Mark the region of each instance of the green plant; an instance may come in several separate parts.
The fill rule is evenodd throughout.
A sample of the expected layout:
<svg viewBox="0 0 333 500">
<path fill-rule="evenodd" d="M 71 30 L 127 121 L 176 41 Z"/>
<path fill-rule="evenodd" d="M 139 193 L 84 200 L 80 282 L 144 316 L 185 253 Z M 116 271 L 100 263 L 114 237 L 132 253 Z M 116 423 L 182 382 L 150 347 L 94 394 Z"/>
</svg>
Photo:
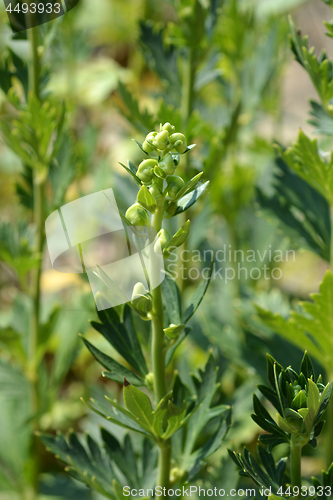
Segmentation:
<svg viewBox="0 0 333 500">
<path fill-rule="evenodd" d="M 49 68 L 44 64 L 47 48 L 46 38 L 50 38 L 50 27 L 28 29 L 29 38 L 25 42 L 29 48 L 29 58 L 21 57 L 16 53 L 15 35 L 9 37 L 12 47 L 7 47 L 2 56 L 0 71 L 0 86 L 2 94 L 0 121 L 1 137 L 11 154 L 19 160 L 20 169 L 17 175 L 15 209 L 0 225 L 1 240 L 0 245 L 1 265 L 12 275 L 13 289 L 2 315 L 1 330 L 0 392 L 1 404 L 0 418 L 2 431 L 0 489 L 15 498 L 34 500 L 39 494 L 44 451 L 34 433 L 41 429 L 52 429 L 55 421 L 61 426 L 82 415 L 71 398 L 67 398 L 67 411 L 64 404 L 61 418 L 57 417 L 61 403 L 59 398 L 64 380 L 68 374 L 78 351 L 77 333 L 86 329 L 85 313 L 67 315 L 56 300 L 46 301 L 42 296 L 41 285 L 45 236 L 44 226 L 47 213 L 57 208 L 62 204 L 68 188 L 76 176 L 74 161 L 77 156 L 72 138 L 73 131 L 69 124 L 69 113 L 63 102 L 46 90 L 45 86 L 50 75 Z M 20 38 L 26 38 L 26 32 Z"/>
<path fill-rule="evenodd" d="M 166 122 L 158 132 L 149 132 L 140 149 L 151 158 L 142 161 L 137 169 L 130 161 L 125 169 L 140 188 L 137 195 L 137 200 L 122 217 L 126 224 L 142 231 L 145 226 L 154 229 L 156 236 L 149 264 L 150 289 L 146 291 L 142 282 L 135 285 L 131 302 L 119 310 L 113 308 L 98 312 L 100 323 L 92 322 L 92 326 L 103 335 L 129 365 L 130 369 L 104 354 L 83 337 L 84 342 L 93 355 L 107 370 L 103 376 L 120 383 L 124 377 L 123 393 L 124 407 L 106 396 L 108 404 L 98 401 L 87 403 L 91 409 L 109 421 L 145 436 L 146 442 L 158 449 L 158 477 L 152 479 L 152 484 L 163 488 L 167 497 L 170 485 L 181 484 L 191 480 L 200 470 L 205 459 L 219 447 L 230 425 L 230 407 L 212 402 L 218 387 L 216 380 L 217 373 L 212 355 L 199 378 L 193 377 L 189 390 L 176 372 L 168 374 L 167 368 L 176 349 L 192 329 L 186 325 L 202 301 L 210 279 L 210 273 L 200 286 L 182 315 L 180 294 L 177 284 L 167 273 L 162 283 L 157 286 L 160 270 L 157 256 L 162 252 L 165 259 L 185 241 L 189 233 L 189 220 L 171 238 L 163 227 L 163 220 L 176 216 L 192 206 L 208 185 L 199 183 L 200 173 L 185 184 L 181 177 L 174 175 L 182 154 L 188 154 L 194 145 L 187 146 L 187 141 L 184 135 L 175 131 L 175 127 Z M 110 465 L 116 458 L 120 444 L 103 429 L 102 436 L 106 454 L 89 438 L 87 443 L 91 453 L 90 458 L 74 434 L 70 435 L 68 445 L 62 436 L 56 437 L 42 434 L 41 438 L 51 451 L 55 453 L 69 465 L 68 471 L 76 478 L 110 498 L 122 498 L 121 482 L 117 475 L 107 475 L 101 465 L 103 459 Z M 136 313 L 144 321 L 151 322 L 151 346 L 149 350 L 150 371 L 142 350 L 134 317 Z M 139 488 L 139 480 L 124 473 L 130 487 Z M 135 386 L 146 386 L 152 399 L 145 393 Z M 200 433 L 209 425 L 203 439 Z M 113 439 L 116 447 L 108 445 Z M 130 437 L 127 441 L 131 453 Z M 97 453 L 98 463 L 93 462 Z"/>
<path fill-rule="evenodd" d="M 267 433 L 259 435 L 258 455 L 265 470 L 261 468 L 251 454 L 245 449 L 243 455 L 230 451 L 230 456 L 241 470 L 243 475 L 247 475 L 266 491 L 265 496 L 294 498 L 322 496 L 323 492 L 318 488 L 320 484 L 318 480 L 313 479 L 313 488 L 303 484 L 301 464 L 302 450 L 307 444 L 316 447 L 318 437 L 323 429 L 325 412 L 331 396 L 333 387 L 332 382 L 324 386 L 321 375 L 316 380 L 313 366 L 306 351 L 301 364 L 299 374 L 290 367 L 285 369 L 270 356 L 267 356 L 268 378 L 271 387 L 258 386 L 261 393 L 271 404 L 277 412 L 273 418 L 256 395 L 253 396 L 254 413 L 251 418 Z M 282 443 L 289 443 L 289 475 L 286 471 L 286 458 L 282 458 L 276 466 L 272 453 L 273 448 Z M 324 474 L 325 497 L 331 497 L 332 476 L 331 469 L 328 474 L 329 481 Z"/>
<path fill-rule="evenodd" d="M 328 262 L 331 269 L 327 271 L 320 287 L 319 293 L 310 295 L 313 302 L 302 302 L 297 312 L 292 310 L 289 318 L 284 318 L 279 314 L 274 314 L 258 306 L 257 310 L 261 321 L 281 336 L 301 348 L 306 345 L 310 355 L 318 361 L 325 370 L 327 378 L 332 379 L 333 375 L 332 326 L 332 313 L 331 298 L 333 291 L 332 271 L 333 259 L 333 197 L 332 175 L 333 159 L 331 138 L 333 134 L 333 76 L 332 71 L 333 63 L 324 50 L 318 58 L 313 47 L 309 49 L 307 37 L 301 35 L 290 18 L 290 38 L 291 48 L 297 61 L 307 72 L 318 95 L 319 102 L 311 100 L 311 118 L 309 122 L 315 126 L 316 137 L 312 139 L 300 130 L 297 141 L 285 150 L 280 145 L 276 146 L 278 157 L 276 161 L 278 171 L 275 177 L 274 193 L 269 197 L 260 190 L 258 192 L 259 201 L 262 207 L 278 218 L 285 231 L 294 238 L 298 246 L 310 249 Z M 333 404 L 329 408 L 330 416 L 327 427 L 327 467 L 333 462 Z M 332 27 L 330 23 L 324 23 L 328 31 L 327 35 L 332 37 Z M 324 2 L 331 6 L 331 2 Z"/>
</svg>

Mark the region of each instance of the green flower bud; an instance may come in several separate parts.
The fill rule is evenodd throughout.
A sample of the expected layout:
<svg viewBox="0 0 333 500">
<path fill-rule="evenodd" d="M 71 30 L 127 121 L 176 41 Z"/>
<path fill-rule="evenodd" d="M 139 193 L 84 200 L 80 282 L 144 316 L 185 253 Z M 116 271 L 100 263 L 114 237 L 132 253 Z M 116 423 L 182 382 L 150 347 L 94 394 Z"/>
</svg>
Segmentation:
<svg viewBox="0 0 333 500">
<path fill-rule="evenodd" d="M 157 161 L 153 159 L 149 159 L 142 161 L 139 166 L 136 174 L 139 179 L 143 182 L 147 183 L 151 181 L 153 177 L 153 170 L 156 165 L 157 165 Z"/>
<path fill-rule="evenodd" d="M 155 253 L 159 253 L 164 250 L 170 239 L 170 235 L 169 234 L 165 229 L 161 229 L 158 234 L 157 237 L 157 239 L 154 246 L 154 251 Z"/>
<path fill-rule="evenodd" d="M 127 210 L 125 215 L 126 217 L 130 222 L 133 226 L 149 226 L 150 224 L 149 216 L 148 211 L 143 208 L 139 203 L 136 203 L 131 206 Z"/>
<path fill-rule="evenodd" d="M 161 150 L 163 150 L 168 146 L 169 142 L 169 134 L 167 130 L 164 130 L 162 131 L 156 135 L 153 141 L 153 145 L 157 148 Z"/>
<path fill-rule="evenodd" d="M 132 301 L 143 295 L 147 294 L 148 292 L 145 288 L 143 284 L 141 282 L 137 282 L 134 286 L 133 289 L 131 301 L 132 299 Z"/>
<path fill-rule="evenodd" d="M 162 195 L 162 193 L 157 183 L 155 182 L 149 189 L 150 192 L 156 201 L 158 203 L 160 199 L 161 201 Z"/>
<path fill-rule="evenodd" d="M 184 328 L 186 326 L 183 324 L 180 325 L 170 324 L 168 328 L 163 329 L 164 333 L 171 339 L 173 339 L 177 338 Z"/>
<path fill-rule="evenodd" d="M 145 379 L 145 383 L 151 391 L 153 388 L 153 386 L 154 376 L 152 372 L 150 372 L 146 374 Z"/>
<path fill-rule="evenodd" d="M 145 140 L 142 145 L 143 150 L 148 153 L 154 150 L 154 148 L 152 144 L 155 136 L 157 135 L 157 132 L 151 132 L 146 136 Z"/>
<path fill-rule="evenodd" d="M 142 145 L 142 149 L 147 153 L 148 153 L 154 150 L 154 149 L 149 142 L 145 140 Z"/>
<path fill-rule="evenodd" d="M 174 199 L 177 195 L 180 190 L 184 185 L 184 182 L 182 178 L 178 176 L 171 175 L 167 177 L 167 193 L 171 199 Z"/>
<path fill-rule="evenodd" d="M 169 153 L 167 153 L 159 163 L 159 167 L 163 169 L 166 173 L 167 175 L 171 175 L 174 173 L 175 169 L 176 168 L 171 154 Z"/>
<path fill-rule="evenodd" d="M 170 143 L 173 144 L 174 147 L 176 151 L 180 153 L 184 153 L 185 152 L 187 148 L 187 144 L 186 137 L 181 133 L 175 133 L 170 136 Z"/>
<path fill-rule="evenodd" d="M 138 311 L 140 315 L 146 316 L 148 312 L 152 309 L 152 303 L 151 298 L 147 295 L 148 293 L 144 286 L 140 281 L 134 285 L 131 302 L 133 307 Z"/>
<path fill-rule="evenodd" d="M 169 134 L 171 134 L 175 131 L 175 127 L 173 126 L 168 122 L 167 122 L 162 126 L 161 127 L 161 131 L 164 130 L 168 131 Z"/>
</svg>

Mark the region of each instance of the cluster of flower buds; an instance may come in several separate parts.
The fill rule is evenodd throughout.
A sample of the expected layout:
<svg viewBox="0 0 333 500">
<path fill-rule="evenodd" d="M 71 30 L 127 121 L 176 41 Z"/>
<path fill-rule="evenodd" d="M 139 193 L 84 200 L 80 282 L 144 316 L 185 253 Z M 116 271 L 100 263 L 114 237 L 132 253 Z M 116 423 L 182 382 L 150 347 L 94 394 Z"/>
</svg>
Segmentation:
<svg viewBox="0 0 333 500">
<path fill-rule="evenodd" d="M 182 133 L 175 132 L 175 127 L 166 122 L 163 126 L 161 123 L 159 132 L 150 132 L 146 137 L 142 145 L 142 149 L 151 157 L 142 161 L 138 167 L 136 177 L 141 181 L 142 185 L 138 195 L 137 202 L 128 209 L 126 213 L 126 217 L 132 225 L 139 226 L 149 226 L 149 212 L 154 213 L 157 208 L 165 199 L 170 200 L 175 200 L 184 185 L 184 181 L 180 176 L 174 175 L 179 159 L 179 154 L 183 154 L 188 150 L 186 138 Z"/>
</svg>

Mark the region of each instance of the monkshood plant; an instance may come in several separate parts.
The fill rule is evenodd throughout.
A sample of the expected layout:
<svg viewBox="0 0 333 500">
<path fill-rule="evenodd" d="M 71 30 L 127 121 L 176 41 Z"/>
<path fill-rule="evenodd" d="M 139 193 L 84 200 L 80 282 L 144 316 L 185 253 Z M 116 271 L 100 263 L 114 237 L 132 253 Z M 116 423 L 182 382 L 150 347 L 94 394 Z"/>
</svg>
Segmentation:
<svg viewBox="0 0 333 500">
<path fill-rule="evenodd" d="M 302 482 L 301 456 L 303 448 L 308 444 L 315 448 L 317 444 L 317 438 L 323 429 L 325 412 L 331 396 L 333 387 L 332 383 L 324 385 L 321 375 L 316 378 L 312 363 L 306 350 L 298 373 L 289 366 L 285 369 L 271 356 L 267 354 L 268 378 L 271 387 L 260 385 L 258 389 L 274 408 L 276 412 L 274 417 L 269 413 L 258 397 L 254 393 L 253 400 L 254 413 L 251 418 L 266 432 L 259 436 L 258 455 L 263 466 L 262 468 L 245 447 L 243 455 L 235 452 L 229 451 L 230 456 L 241 470 L 240 474 L 251 478 L 261 489 L 261 494 L 266 497 L 281 498 L 298 498 L 315 497 L 331 498 L 333 483 L 333 464 L 327 473 L 323 473 L 323 485 L 314 477 L 312 487 Z M 283 443 L 288 443 L 290 451 L 289 456 L 289 471 L 287 471 L 287 463 L 288 457 L 283 457 L 276 465 L 272 453 L 273 447 Z"/>
<path fill-rule="evenodd" d="M 74 432 L 70 433 L 68 442 L 61 433 L 56 436 L 42 434 L 41 438 L 47 447 L 68 465 L 67 471 L 75 478 L 109 498 L 120 500 L 123 496 L 123 486 L 138 489 L 161 487 L 165 497 L 169 496 L 169 490 L 184 484 L 198 475 L 206 458 L 219 448 L 229 428 L 231 415 L 230 407 L 222 404 L 217 389 L 217 368 L 211 353 L 204 370 L 199 372 L 199 377 L 191 375 L 186 385 L 176 371 L 167 374 L 167 368 L 177 347 L 185 338 L 191 329 L 187 324 L 201 302 L 209 284 L 210 274 L 199 286 L 186 310 L 182 314 L 179 288 L 175 281 L 166 274 L 164 281 L 157 287 L 146 290 L 142 282 L 134 286 L 132 300 L 121 308 L 111 308 L 98 312 L 99 322 L 92 322 L 92 326 L 101 333 L 126 362 L 122 364 L 103 353 L 83 337 L 84 342 L 93 355 L 107 371 L 102 374 L 107 378 L 123 384 L 123 396 L 124 406 L 106 396 L 104 401 L 92 400 L 87 403 L 92 410 L 109 421 L 143 436 L 141 457 L 139 463 L 134 453 L 132 437 L 127 433 L 123 445 L 105 429 L 101 429 L 102 447 L 88 435 L 87 442 L 88 452 Z M 163 253 L 165 259 L 185 241 L 189 234 L 190 222 L 185 222 L 171 237 L 162 225 L 164 220 L 183 212 L 196 202 L 208 184 L 199 184 L 200 173 L 185 184 L 182 178 L 174 174 L 181 156 L 188 153 L 195 145 L 188 146 L 186 138 L 169 123 L 164 123 L 158 132 L 150 132 L 140 147 L 148 157 L 136 167 L 130 162 L 124 167 L 139 187 L 136 202 L 121 216 L 126 224 L 137 228 L 152 227 L 157 234 L 153 254 Z M 138 316 L 140 320 L 151 322 L 150 363 L 144 355 L 143 343 L 139 341 Z M 154 255 L 150 255 L 151 265 L 150 284 L 159 268 L 154 268 Z"/>
<path fill-rule="evenodd" d="M 333 63 L 324 49 L 318 58 L 313 47 L 309 49 L 307 36 L 303 36 L 290 18 L 290 40 L 291 48 L 296 60 L 307 73 L 317 93 L 317 100 L 311 100 L 310 123 L 315 126 L 315 137 L 311 138 L 300 129 L 297 141 L 285 150 L 280 145 L 276 146 L 278 156 L 276 162 L 278 169 L 275 179 L 272 196 L 265 195 L 262 191 L 258 191 L 259 201 L 263 209 L 278 219 L 286 235 L 291 236 L 297 247 L 310 249 L 328 262 L 330 266 L 325 275 L 317 293 L 310 296 L 313 302 L 301 302 L 298 311 L 291 311 L 290 317 L 286 319 L 279 314 L 274 314 L 257 306 L 257 309 L 261 322 L 289 341 L 302 349 L 307 348 L 310 354 L 325 370 L 327 379 L 333 379 L 333 313 L 331 305 L 333 289 L 333 187 L 332 174 L 333 160 L 332 147 L 333 125 Z M 327 424 L 326 455 L 327 467 L 333 462 L 333 407 L 332 402 L 329 407 L 330 417 Z M 329 37 L 333 36 L 332 23 L 324 23 Z M 323 0 L 326 4 L 333 8 L 332 0 Z"/>
</svg>

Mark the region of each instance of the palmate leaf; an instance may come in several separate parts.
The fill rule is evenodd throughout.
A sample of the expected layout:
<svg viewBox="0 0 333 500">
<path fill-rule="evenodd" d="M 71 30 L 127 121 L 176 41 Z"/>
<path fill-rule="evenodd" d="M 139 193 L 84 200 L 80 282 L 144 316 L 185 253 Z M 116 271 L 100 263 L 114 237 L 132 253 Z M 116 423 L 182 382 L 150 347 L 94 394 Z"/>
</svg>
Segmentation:
<svg viewBox="0 0 333 500">
<path fill-rule="evenodd" d="M 281 147 L 277 147 L 281 157 L 288 165 L 292 169 L 306 181 L 326 199 L 330 205 L 333 205 L 333 153 L 327 162 L 321 155 L 318 148 L 317 139 L 312 140 L 300 129 L 297 143 L 295 143 L 285 151 Z"/>
<path fill-rule="evenodd" d="M 189 409 L 191 407 L 190 402 L 193 401 L 194 409 L 194 413 L 185 425 L 173 436 L 172 440 L 175 459 L 177 466 L 187 472 L 187 479 L 189 480 L 195 477 L 202 467 L 204 460 L 220 447 L 223 440 L 228 431 L 231 421 L 231 408 L 226 405 L 213 405 L 213 399 L 219 386 L 216 382 L 217 378 L 217 368 L 214 360 L 212 354 L 210 354 L 204 370 L 199 370 L 199 378 L 192 375 L 190 379 L 191 382 L 189 387 L 182 383 L 179 377 L 176 377 L 174 388 L 174 399 L 177 405 L 183 400 L 187 400 Z"/>
<path fill-rule="evenodd" d="M 330 270 L 327 270 L 319 289 L 319 293 L 310 295 L 312 302 L 300 302 L 300 312 L 292 311 L 289 318 L 285 319 L 278 314 L 274 314 L 257 306 L 257 312 L 260 319 L 263 323 L 290 342 L 302 349 L 306 348 L 311 356 L 315 358 L 326 370 L 328 375 L 331 374 L 332 358 L 333 354 L 333 276 Z"/>
<path fill-rule="evenodd" d="M 174 47 L 170 47 L 166 48 L 163 41 L 163 30 L 157 31 L 154 30 L 152 24 L 148 22 L 141 22 L 140 27 L 141 31 L 140 36 L 140 40 L 142 47 L 143 54 L 149 67 L 154 71 L 155 71 L 161 80 L 169 88 L 168 96 L 170 96 L 172 101 L 177 105 L 179 104 L 179 97 L 181 94 L 181 88 L 177 62 L 177 55 Z"/>
<path fill-rule="evenodd" d="M 301 35 L 296 29 L 291 17 L 289 17 L 290 37 L 291 47 L 296 59 L 305 69 L 308 73 L 317 92 L 326 107 L 333 96 L 333 81 L 332 77 L 333 69 L 333 65 L 332 61 L 328 59 L 325 52 L 322 52 L 319 58 L 315 55 L 314 48 L 308 49 L 308 37 L 302 37 Z"/>
<path fill-rule="evenodd" d="M 143 379 L 107 355 L 103 353 L 89 342 L 88 340 L 82 337 L 84 343 L 91 353 L 95 358 L 102 366 L 109 371 L 103 372 L 104 377 L 114 381 L 122 384 L 125 376 L 131 384 L 138 386 L 144 385 Z"/>
<path fill-rule="evenodd" d="M 131 438 L 126 434 L 123 445 L 111 434 L 105 429 L 101 427 L 101 437 L 103 443 L 99 444 L 87 434 L 85 446 L 83 446 L 74 432 L 70 432 L 68 440 L 59 432 L 56 436 L 48 434 L 38 434 L 49 451 L 54 454 L 62 461 L 68 465 L 67 470 L 71 476 L 104 496 L 113 500 L 118 500 L 119 496 L 116 491 L 117 485 L 122 485 L 125 477 L 126 485 L 135 488 L 153 487 L 155 480 L 155 471 L 157 459 L 157 451 L 147 439 L 143 439 L 139 462 L 134 451 Z"/>
<path fill-rule="evenodd" d="M 326 260 L 329 260 L 330 244 L 330 224 L 329 205 L 325 198 L 298 175 L 294 173 L 281 158 L 276 158 L 276 164 L 277 170 L 274 180 L 274 191 L 272 195 L 268 196 L 259 189 L 257 191 L 257 199 L 260 204 L 261 208 L 275 218 L 277 217 L 282 224 L 284 229 L 293 239 L 298 238 L 300 246 L 306 246 Z"/>
<path fill-rule="evenodd" d="M 130 307 L 126 304 L 124 308 L 124 318 L 122 322 L 115 308 L 98 311 L 98 314 L 101 324 L 92 320 L 91 325 L 105 337 L 105 338 L 142 378 L 148 373 L 148 371 L 145 359 L 143 355 L 139 341 L 133 324 Z"/>
<path fill-rule="evenodd" d="M 333 136 L 333 115 L 325 109 L 318 103 L 310 99 L 311 109 L 310 114 L 312 118 L 308 122 L 316 127 L 314 131 L 315 134 L 320 134 L 329 136 Z"/>
<path fill-rule="evenodd" d="M 244 447 L 243 456 L 239 453 L 228 450 L 231 458 L 240 470 L 238 474 L 244 475 L 250 478 L 259 486 L 263 488 L 272 488 L 272 493 L 277 493 L 279 487 L 284 486 L 284 471 L 285 473 L 287 459 L 283 458 L 275 465 L 272 455 L 263 448 L 263 446 L 258 445 L 258 454 L 264 469 L 260 466 L 248 450 Z"/>
</svg>

